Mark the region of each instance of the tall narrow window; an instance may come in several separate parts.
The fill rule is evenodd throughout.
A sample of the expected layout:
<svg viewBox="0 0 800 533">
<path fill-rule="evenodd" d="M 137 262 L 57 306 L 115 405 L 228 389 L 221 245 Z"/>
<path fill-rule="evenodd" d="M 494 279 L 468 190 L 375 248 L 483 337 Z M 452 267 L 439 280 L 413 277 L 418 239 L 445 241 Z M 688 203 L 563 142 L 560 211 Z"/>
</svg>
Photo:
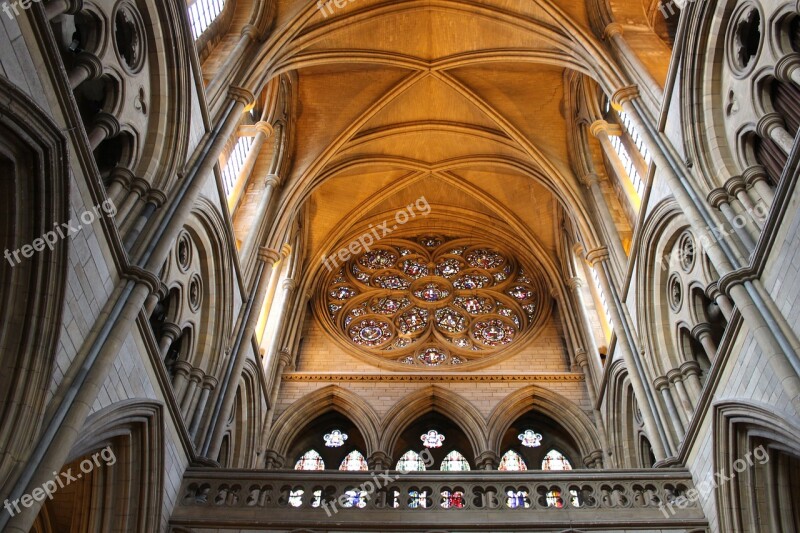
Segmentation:
<svg viewBox="0 0 800 533">
<path fill-rule="evenodd" d="M 195 0 L 189 7 L 189 17 L 194 39 L 197 40 L 220 14 L 224 8 L 225 0 Z"/>
<path fill-rule="evenodd" d="M 245 136 L 241 136 L 237 141 L 229 156 L 226 164 L 222 171 L 222 180 L 226 198 L 230 196 L 234 188 L 240 172 L 244 166 L 246 160 L 253 143 L 253 137 Z"/>
<path fill-rule="evenodd" d="M 295 470 L 303 470 L 310 471 L 325 470 L 325 465 L 321 456 L 317 451 L 312 449 L 305 453 L 297 462 L 295 466 Z"/>
<path fill-rule="evenodd" d="M 498 467 L 498 471 L 527 471 L 527 466 L 522 457 L 516 452 L 512 450 L 508 450 L 502 457 Z"/>
</svg>

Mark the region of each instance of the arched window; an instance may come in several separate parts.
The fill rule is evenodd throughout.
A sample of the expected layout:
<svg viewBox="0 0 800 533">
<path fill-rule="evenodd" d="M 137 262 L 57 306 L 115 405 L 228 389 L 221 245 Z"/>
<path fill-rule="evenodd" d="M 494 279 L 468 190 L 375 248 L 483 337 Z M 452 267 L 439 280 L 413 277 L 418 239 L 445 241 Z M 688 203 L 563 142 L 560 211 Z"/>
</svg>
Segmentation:
<svg viewBox="0 0 800 533">
<path fill-rule="evenodd" d="M 317 451 L 312 449 L 306 452 L 297 462 L 295 466 L 295 470 L 303 470 L 310 471 L 325 470 L 325 465 L 321 456 Z"/>
<path fill-rule="evenodd" d="M 225 0 L 195 0 L 189 7 L 189 17 L 194 39 L 197 40 L 220 14 L 224 8 Z"/>
<path fill-rule="evenodd" d="M 367 471 L 369 468 L 364 456 L 357 450 L 353 450 L 343 460 L 339 468 L 340 471 Z"/>
<path fill-rule="evenodd" d="M 546 454 L 542 462 L 542 470 L 560 471 L 567 470 L 572 470 L 571 464 L 565 456 L 560 452 L 554 449 Z"/>
<path fill-rule="evenodd" d="M 454 450 L 447 454 L 441 464 L 440 470 L 445 471 L 470 471 L 470 466 L 466 458 L 460 453 Z"/>
<path fill-rule="evenodd" d="M 522 457 L 516 452 L 512 450 L 508 450 L 502 457 L 498 468 L 499 471 L 527 471 L 527 466 Z"/>
<path fill-rule="evenodd" d="M 415 471 L 425 471 L 426 469 L 424 462 L 420 455 L 412 450 L 409 450 L 401 457 L 396 466 L 396 470 L 408 472 Z"/>
</svg>

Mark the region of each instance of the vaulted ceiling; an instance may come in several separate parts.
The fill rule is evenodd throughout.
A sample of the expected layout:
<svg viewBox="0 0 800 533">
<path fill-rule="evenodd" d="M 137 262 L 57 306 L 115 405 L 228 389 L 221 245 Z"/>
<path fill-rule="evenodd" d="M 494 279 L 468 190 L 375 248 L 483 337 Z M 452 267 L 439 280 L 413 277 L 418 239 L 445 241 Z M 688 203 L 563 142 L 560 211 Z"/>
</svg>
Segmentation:
<svg viewBox="0 0 800 533">
<path fill-rule="evenodd" d="M 567 113 L 574 113 L 565 103 L 565 74 L 573 70 L 589 75 L 610 93 L 626 85 L 604 46 L 591 31 L 585 2 L 570 0 L 485 0 L 478 2 L 447 0 L 342 0 L 332 1 L 324 12 L 307 0 L 279 0 L 275 28 L 251 71 L 251 79 L 267 80 L 281 73 L 294 72 L 296 103 L 294 112 L 292 162 L 277 216 L 286 221 L 303 211 L 307 230 L 308 255 L 314 267 L 323 255 L 331 254 L 355 232 L 424 196 L 434 209 L 423 223 L 428 228 L 455 228 L 465 236 L 480 235 L 518 241 L 548 262 L 556 260 L 559 204 L 584 232 L 590 227 L 580 183 L 570 167 Z"/>
</svg>

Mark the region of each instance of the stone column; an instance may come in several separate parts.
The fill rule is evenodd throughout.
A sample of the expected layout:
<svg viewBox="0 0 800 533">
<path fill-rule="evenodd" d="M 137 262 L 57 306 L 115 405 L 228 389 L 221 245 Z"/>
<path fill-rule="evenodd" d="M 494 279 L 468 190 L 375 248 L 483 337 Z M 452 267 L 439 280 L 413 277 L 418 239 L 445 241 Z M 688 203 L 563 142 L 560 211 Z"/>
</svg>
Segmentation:
<svg viewBox="0 0 800 533">
<path fill-rule="evenodd" d="M 159 341 L 159 353 L 162 360 L 164 360 L 170 347 L 171 347 L 173 342 L 181 335 L 181 328 L 175 324 L 169 323 L 164 323 L 162 326 L 161 337 Z"/>
<path fill-rule="evenodd" d="M 726 321 L 730 321 L 734 309 L 730 299 L 719 290 L 718 282 L 713 282 L 706 288 L 706 294 L 708 298 L 716 303 L 725 318 Z"/>
<path fill-rule="evenodd" d="M 580 278 L 575 277 L 568 280 L 567 284 L 572 292 L 576 300 L 578 309 L 576 310 L 579 317 L 579 322 L 583 330 L 583 334 L 588 345 L 588 349 L 591 355 L 588 358 L 592 373 L 600 379 L 603 374 L 603 364 L 599 357 L 599 351 L 596 345 L 593 330 L 585 311 L 587 309 L 581 288 L 583 283 Z"/>
<path fill-rule="evenodd" d="M 81 84 L 86 81 L 96 79 L 102 76 L 104 70 L 101 60 L 95 55 L 88 52 L 81 52 L 78 56 L 74 67 L 69 71 L 68 76 L 70 87 L 74 90 Z"/>
<path fill-rule="evenodd" d="M 131 249 L 146 225 L 156 210 L 166 203 L 167 197 L 163 192 L 155 189 L 151 189 L 148 194 L 147 202 L 136 217 L 131 219 L 132 221 L 125 237 L 125 244 L 127 249 Z"/>
<path fill-rule="evenodd" d="M 252 174 L 264 144 L 267 139 L 272 135 L 273 131 L 271 124 L 264 121 L 260 121 L 255 124 L 256 134 L 246 159 L 228 199 L 229 212 L 233 214 L 237 207 L 244 191 L 252 176 Z"/>
<path fill-rule="evenodd" d="M 105 140 L 119 134 L 120 130 L 120 125 L 116 117 L 110 114 L 103 112 L 99 112 L 94 118 L 92 127 L 88 132 L 88 136 L 90 147 L 94 150 Z"/>
<path fill-rule="evenodd" d="M 690 335 L 700 342 L 709 361 L 711 364 L 715 360 L 717 352 L 717 347 L 714 343 L 711 333 L 712 328 L 710 324 L 705 323 L 696 325 L 692 330 Z"/>
<path fill-rule="evenodd" d="M 775 76 L 781 81 L 788 83 L 793 83 L 800 88 L 800 54 L 796 53 L 790 53 L 779 60 L 775 66 Z"/>
<path fill-rule="evenodd" d="M 491 451 L 485 451 L 476 457 L 475 461 L 476 469 L 479 470 L 495 470 L 499 467 L 500 458 L 495 452 Z"/>
<path fill-rule="evenodd" d="M 392 469 L 391 459 L 390 455 L 382 451 L 374 451 L 367 459 L 368 467 L 373 471 L 380 471 L 390 469 Z"/>
<path fill-rule="evenodd" d="M 779 382 L 791 400 L 794 407 L 800 410 L 800 361 L 788 338 L 782 332 L 783 328 L 790 329 L 785 317 L 768 315 L 765 311 L 770 305 L 759 292 L 756 283 L 744 280 L 731 280 L 725 290 L 749 327 L 764 354 L 764 360 L 769 362 Z M 673 155 L 670 161 L 661 149 L 670 147 L 665 143 L 659 144 L 654 136 L 659 134 L 646 127 L 633 102 L 638 98 L 638 90 L 634 87 L 627 87 L 617 91 L 612 98 L 614 105 L 624 109 L 649 147 L 656 166 L 662 171 L 661 175 L 696 234 L 706 241 L 704 248 L 712 263 L 721 278 L 732 272 L 734 268 L 727 254 L 711 234 L 706 217 L 688 189 L 689 185 L 678 176 L 677 172 L 683 170 Z M 762 129 L 770 129 L 763 121 Z"/>
<path fill-rule="evenodd" d="M 181 411 L 184 418 L 187 422 L 191 419 L 191 409 L 194 402 L 199 384 L 203 381 L 204 375 L 203 371 L 198 368 L 193 368 L 190 373 L 184 396 L 181 402 Z"/>
<path fill-rule="evenodd" d="M 174 396 L 179 407 L 180 407 L 188 383 L 189 375 L 192 369 L 191 365 L 185 361 L 177 361 L 174 366 L 173 388 Z"/>
<path fill-rule="evenodd" d="M 283 291 L 283 297 L 278 314 L 273 336 L 270 340 L 266 354 L 265 363 L 265 369 L 267 372 L 267 378 L 271 384 L 280 379 L 280 373 L 275 373 L 270 376 L 270 372 L 276 363 L 277 351 L 283 337 L 283 332 L 286 321 L 286 317 L 292 300 L 292 296 L 297 286 L 295 280 L 288 278 L 283 281 L 282 287 Z"/>
<path fill-rule="evenodd" d="M 693 415 L 694 410 L 683 383 L 683 376 L 680 370 L 674 369 L 667 372 L 667 377 L 672 384 L 682 408 L 679 412 L 684 423 L 684 426 L 687 426 Z"/>
<path fill-rule="evenodd" d="M 126 224 L 128 216 L 142 197 L 148 192 L 150 187 L 148 182 L 146 180 L 139 178 L 134 178 L 129 185 L 130 189 L 121 206 L 118 207 L 115 217 L 120 228 Z"/>
<path fill-rule="evenodd" d="M 117 167 L 112 170 L 106 181 L 108 184 L 106 191 L 108 197 L 114 204 L 118 212 L 118 206 L 122 204 L 127 190 L 130 186 L 135 178 L 133 174 L 129 169 L 122 167 Z"/>
<path fill-rule="evenodd" d="M 215 98 L 216 93 L 219 92 L 224 85 L 231 82 L 230 78 L 233 70 L 237 65 L 236 59 L 246 57 L 247 50 L 250 45 L 257 42 L 258 36 L 258 32 L 255 26 L 251 24 L 246 24 L 241 31 L 239 40 L 229 54 L 227 54 L 228 60 L 222 63 L 221 67 L 207 87 L 206 93 L 211 99 Z"/>
<path fill-rule="evenodd" d="M 738 216 L 732 208 L 729 202 L 730 199 L 726 189 L 718 188 L 711 191 L 706 199 L 712 207 L 720 210 L 745 248 L 748 253 L 752 251 L 755 247 L 755 242 L 750 234 L 734 222 Z"/>
<path fill-rule="evenodd" d="M 241 375 L 248 354 L 252 349 L 252 341 L 264 302 L 274 264 L 281 258 L 280 253 L 274 249 L 262 248 L 259 252 L 258 260 L 260 264 L 256 274 L 256 278 L 253 291 L 253 303 L 249 314 L 244 321 L 242 339 L 237 351 L 231 355 L 234 359 L 234 363 L 225 392 L 219 414 L 209 446 L 207 457 L 214 458 L 218 456 L 224 433 L 224 424 L 220 421 L 226 421 L 229 417 L 235 400 L 236 390 L 236 385 Z"/>
<path fill-rule="evenodd" d="M 630 63 L 633 68 L 631 75 L 639 78 L 639 82 L 647 86 L 649 91 L 658 104 L 662 103 L 664 98 L 663 90 L 659 83 L 653 78 L 650 72 L 635 52 L 629 45 L 624 37 L 623 25 L 612 21 L 604 30 L 604 35 Z"/>
<path fill-rule="evenodd" d="M 273 377 L 271 384 L 271 391 L 269 396 L 268 411 L 264 426 L 262 433 L 263 437 L 261 442 L 265 443 L 268 436 L 271 430 L 275 412 L 284 370 L 291 365 L 292 357 L 288 351 L 281 351 L 279 356 L 277 368 Z"/>
<path fill-rule="evenodd" d="M 585 175 L 584 182 L 589 190 L 593 199 L 605 231 L 618 268 L 618 280 L 623 280 L 625 277 L 626 268 L 628 257 L 623 247 L 615 221 L 607 203 L 605 195 L 601 189 L 599 176 L 593 173 Z"/>
<path fill-rule="evenodd" d="M 257 245 L 257 240 L 262 228 L 268 226 L 267 216 L 268 210 L 274 194 L 274 190 L 279 187 L 280 183 L 279 176 L 271 175 L 266 177 L 263 191 L 254 215 L 252 219 L 253 223 L 240 250 L 240 257 L 243 265 L 246 265 L 253 252 Z"/>
<path fill-rule="evenodd" d="M 196 439 L 198 428 L 202 420 L 211 391 L 215 390 L 218 380 L 212 376 L 208 375 L 203 379 L 200 397 L 196 408 L 194 411 L 189 432 L 193 440 Z"/>
<path fill-rule="evenodd" d="M 9 498 L 16 499 L 52 479 L 52 472 L 62 468 L 68 459 L 70 451 L 79 437 L 87 417 L 110 371 L 150 295 L 159 289 L 158 278 L 150 273 L 159 271 L 172 248 L 206 182 L 202 177 L 207 176 L 217 161 L 223 147 L 234 125 L 239 123 L 245 103 L 254 99 L 252 93 L 242 88 L 230 88 L 231 100 L 225 108 L 221 125 L 205 138 L 199 150 L 199 160 L 193 163 L 175 196 L 175 202 L 159 225 L 156 249 L 149 249 L 134 260 L 137 267 L 120 283 L 118 292 L 107 319 L 110 328 L 99 332 L 79 356 L 81 366 L 76 374 L 68 376 L 56 396 L 57 407 L 51 418 L 45 421 L 39 436 L 31 446 L 30 456 L 15 478 L 7 482 Z M 0 514 L 0 529 L 8 532 L 23 533 L 30 531 L 43 502 L 35 502 L 28 511 L 11 517 Z"/>
<path fill-rule="evenodd" d="M 794 143 L 794 139 L 786 129 L 784 121 L 780 114 L 776 113 L 769 113 L 760 118 L 757 124 L 757 133 L 763 138 L 768 138 L 775 142 L 787 155 L 791 152 Z"/>
<path fill-rule="evenodd" d="M 683 380 L 688 394 L 693 405 L 696 409 L 702 395 L 702 385 L 700 381 L 701 369 L 698 363 L 694 361 L 687 361 L 680 366 L 679 368 L 683 376 Z"/>
<path fill-rule="evenodd" d="M 774 190 L 768 179 L 766 171 L 761 165 L 754 165 L 743 171 L 742 176 L 748 186 L 752 187 L 763 201 L 767 212 L 771 206 L 774 200 Z M 765 219 L 767 213 L 763 213 Z"/>
<path fill-rule="evenodd" d="M 267 450 L 264 454 L 264 469 L 269 470 L 279 469 L 283 467 L 285 460 L 285 458 L 273 450 Z"/>
<path fill-rule="evenodd" d="M 670 421 L 675 433 L 676 440 L 680 441 L 683 437 L 685 433 L 685 428 L 683 419 L 679 415 L 670 390 L 669 379 L 664 376 L 660 376 L 654 381 L 654 385 L 657 391 L 661 393 Z"/>
<path fill-rule="evenodd" d="M 609 301 L 609 311 L 617 339 L 616 348 L 624 359 L 637 402 L 640 408 L 645 424 L 645 428 L 657 460 L 664 460 L 667 456 L 666 444 L 663 440 L 656 417 L 644 379 L 634 352 L 633 344 L 624 325 L 624 313 L 619 307 L 620 303 L 617 295 L 611 283 L 611 279 L 606 265 L 609 258 L 607 249 L 601 248 L 587 253 L 587 260 L 593 268 L 598 268 L 598 277 L 602 289 Z"/>
<path fill-rule="evenodd" d="M 72 15 L 78 14 L 83 8 L 83 0 L 51 0 L 44 5 L 46 15 L 49 20 L 51 20 L 63 14 Z"/>
</svg>

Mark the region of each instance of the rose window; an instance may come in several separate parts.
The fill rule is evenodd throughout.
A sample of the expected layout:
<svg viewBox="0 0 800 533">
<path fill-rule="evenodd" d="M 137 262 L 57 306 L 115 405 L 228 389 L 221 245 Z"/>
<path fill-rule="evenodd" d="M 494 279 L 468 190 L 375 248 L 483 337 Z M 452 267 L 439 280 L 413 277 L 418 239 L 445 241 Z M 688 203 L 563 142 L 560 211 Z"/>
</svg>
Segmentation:
<svg viewBox="0 0 800 533">
<path fill-rule="evenodd" d="M 515 257 L 490 245 L 477 245 L 471 240 L 424 236 L 414 240 L 402 239 L 387 240 L 346 262 L 339 271 L 332 273 L 326 284 L 325 316 L 348 344 L 371 356 L 379 357 L 382 361 L 425 369 L 443 369 L 455 365 L 468 366 L 521 343 L 539 321 L 543 287 L 531 279 Z"/>
</svg>

